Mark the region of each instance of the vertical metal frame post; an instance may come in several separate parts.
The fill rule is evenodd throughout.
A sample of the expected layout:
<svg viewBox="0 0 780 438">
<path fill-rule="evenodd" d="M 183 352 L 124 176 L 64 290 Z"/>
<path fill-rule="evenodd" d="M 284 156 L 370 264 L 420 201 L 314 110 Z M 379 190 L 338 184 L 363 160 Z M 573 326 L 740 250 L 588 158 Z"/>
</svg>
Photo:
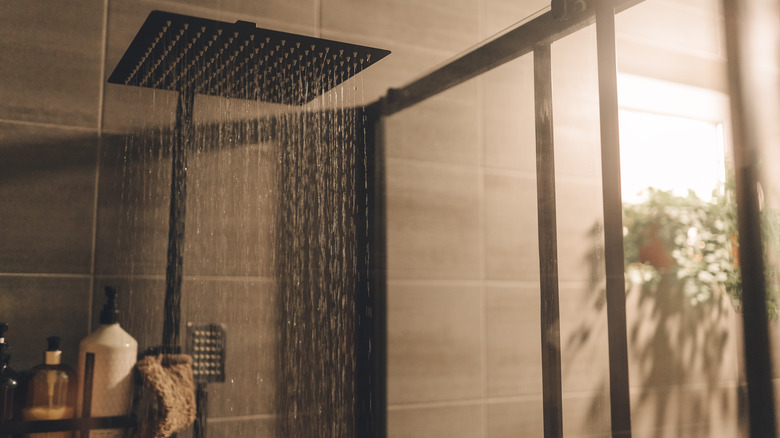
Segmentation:
<svg viewBox="0 0 780 438">
<path fill-rule="evenodd" d="M 631 420 L 628 359 L 623 237 L 621 179 L 620 160 L 616 54 L 614 17 L 615 11 L 614 0 L 596 0 L 596 20 L 600 121 L 602 178 L 606 277 L 606 295 L 608 330 L 610 398 L 612 437 L 631 438 Z"/>
<path fill-rule="evenodd" d="M 368 280 L 367 289 L 368 305 L 365 309 L 369 314 L 367 330 L 370 330 L 369 342 L 370 358 L 369 368 L 370 382 L 370 393 L 368 397 L 370 408 L 371 435 L 364 435 L 374 438 L 386 438 L 387 432 L 387 224 L 384 120 L 381 115 L 383 103 L 382 100 L 366 108 L 365 134 L 366 150 L 366 179 L 365 184 L 366 198 L 367 256 Z"/>
<path fill-rule="evenodd" d="M 163 348 L 178 351 L 180 342 L 181 298 L 181 291 L 183 272 L 183 256 L 185 229 L 187 177 L 187 153 L 193 142 L 194 133 L 193 122 L 194 90 L 181 90 L 178 95 L 173 143 L 171 157 L 171 188 L 166 276 L 166 289 L 164 305 Z"/>
<path fill-rule="evenodd" d="M 557 235 L 553 122 L 551 48 L 548 43 L 534 47 L 534 86 L 535 108 L 536 156 L 538 235 L 540 274 L 540 294 L 543 397 L 544 438 L 563 437 L 562 420 L 561 344 L 560 337 Z"/>
</svg>

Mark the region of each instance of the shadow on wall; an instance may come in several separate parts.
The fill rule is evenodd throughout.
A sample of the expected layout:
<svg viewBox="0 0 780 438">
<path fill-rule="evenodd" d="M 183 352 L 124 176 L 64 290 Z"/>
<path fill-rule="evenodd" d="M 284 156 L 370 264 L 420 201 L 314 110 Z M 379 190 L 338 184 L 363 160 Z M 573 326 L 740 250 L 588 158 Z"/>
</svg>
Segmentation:
<svg viewBox="0 0 780 438">
<path fill-rule="evenodd" d="M 725 293 L 714 293 L 710 300 L 694 303 L 686 298 L 674 267 L 661 271 L 655 280 L 638 284 L 626 283 L 629 372 L 633 437 L 728 437 L 739 436 L 742 407 L 738 375 L 737 326 L 734 309 Z M 587 237 L 592 243 L 592 249 L 586 257 L 591 273 L 583 300 L 599 321 L 606 321 L 606 306 L 603 267 L 603 237 L 601 224 L 594 224 Z M 593 347 L 595 337 L 601 336 L 606 346 L 606 324 L 596 323 L 591 319 L 578 325 L 567 339 L 562 340 L 567 357 L 574 360 L 586 356 Z M 605 371 L 589 404 L 584 430 L 602 430 L 608 404 L 609 381 Z"/>
</svg>

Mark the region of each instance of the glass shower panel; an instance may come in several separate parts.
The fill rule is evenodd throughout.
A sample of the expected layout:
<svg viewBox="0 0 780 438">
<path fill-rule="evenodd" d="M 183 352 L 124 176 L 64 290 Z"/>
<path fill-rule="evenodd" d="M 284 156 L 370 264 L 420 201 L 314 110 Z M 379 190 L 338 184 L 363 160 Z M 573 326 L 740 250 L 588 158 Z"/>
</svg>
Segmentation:
<svg viewBox="0 0 780 438">
<path fill-rule="evenodd" d="M 538 260 L 536 209 L 532 56 L 526 56 L 384 119 L 386 145 L 388 245 L 388 437 L 452 436 L 467 437 L 542 436 L 541 367 L 540 357 Z"/>
<path fill-rule="evenodd" d="M 590 26 L 552 43 L 552 83 L 558 247 L 559 262 L 562 395 L 563 399 L 563 437 L 592 436 L 611 436 L 609 388 L 610 384 L 605 283 L 603 215 L 600 142 L 598 73 L 595 26 Z"/>
<path fill-rule="evenodd" d="M 736 237 L 733 167 L 730 142 L 731 130 L 726 83 L 726 62 L 722 34 L 723 18 L 718 0 L 687 1 L 648 0 L 615 16 L 619 92 L 624 241 L 627 298 L 628 348 L 633 436 L 731 437 L 740 435 L 744 370 L 742 364 L 742 338 L 734 280 L 737 270 L 734 244 Z"/>
</svg>

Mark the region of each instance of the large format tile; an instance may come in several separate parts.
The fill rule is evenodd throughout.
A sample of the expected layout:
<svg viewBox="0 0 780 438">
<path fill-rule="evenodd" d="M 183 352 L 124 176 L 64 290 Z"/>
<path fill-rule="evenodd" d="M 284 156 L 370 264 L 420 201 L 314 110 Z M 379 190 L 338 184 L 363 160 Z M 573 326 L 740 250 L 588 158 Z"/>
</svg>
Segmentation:
<svg viewBox="0 0 780 438">
<path fill-rule="evenodd" d="M 485 204 L 485 273 L 488 280 L 508 280 L 539 281 L 539 253 L 537 224 L 538 220 L 536 182 L 534 177 L 498 173 L 487 171 L 484 176 Z"/>
<path fill-rule="evenodd" d="M 426 48 L 443 50 L 454 53 L 464 50 L 479 41 L 479 3 L 475 0 L 459 0 L 453 1 L 439 0 L 424 2 L 416 2 L 409 0 L 394 0 L 382 2 L 362 2 L 354 0 L 323 0 L 322 5 L 322 27 L 324 31 L 334 31 L 357 35 L 367 35 L 375 38 L 400 42 Z"/>
<path fill-rule="evenodd" d="M 210 418 L 207 427 L 207 432 L 209 436 L 220 438 L 278 438 L 276 422 L 277 421 L 274 417 L 245 418 Z M 189 436 L 188 432 L 184 432 L 180 435 Z"/>
<path fill-rule="evenodd" d="M 543 405 L 541 398 L 532 400 L 497 402 L 488 404 L 487 423 L 488 421 L 488 434 L 487 438 L 512 438 L 520 436 L 530 438 L 540 438 L 544 436 Z"/>
<path fill-rule="evenodd" d="M 98 119 L 104 1 L 96 0 L 63 3 L 49 0 L 30 2 L 18 0 L 0 2 L 0 85 L 0 118 L 96 128 Z"/>
<path fill-rule="evenodd" d="M 169 153 L 162 151 L 170 147 L 166 144 L 169 137 L 150 131 L 150 134 L 102 135 L 101 161 L 99 178 L 95 273 L 105 274 L 164 275 L 166 270 L 166 258 L 168 241 L 171 167 Z"/>
<path fill-rule="evenodd" d="M 703 1 L 698 3 L 670 0 L 650 0 L 632 7 L 617 15 L 615 20 L 616 34 L 619 38 L 641 41 L 653 46 L 668 47 L 680 52 L 699 53 L 709 58 L 725 57 L 722 17 L 718 14 L 719 4 L 716 0 Z"/>
<path fill-rule="evenodd" d="M 429 278 L 474 279 L 479 278 L 479 196 L 478 171 L 474 169 L 389 159 L 387 163 L 388 272 L 391 278 Z"/>
<path fill-rule="evenodd" d="M 6 335 L 7 341 L 11 347 L 11 367 L 18 371 L 25 370 L 42 362 L 47 345 L 46 338 L 50 336 L 61 336 L 62 362 L 75 368 L 77 363 L 79 343 L 88 333 L 90 308 L 90 282 L 89 278 L 25 277 L 0 277 L 0 321 L 9 322 L 10 328 Z"/>
<path fill-rule="evenodd" d="M 552 64 L 552 75 L 553 119 L 556 174 L 561 175 L 581 177 L 601 177 L 599 104 L 598 97 L 598 73 L 595 30 L 595 26 L 590 26 L 557 41 L 551 46 Z"/>
<path fill-rule="evenodd" d="M 401 285 L 390 281 L 388 293 L 388 403 L 392 404 L 477 398 L 482 395 L 482 297 L 478 287 L 466 286 Z"/>
<path fill-rule="evenodd" d="M 673 273 L 667 273 L 658 282 L 645 287 L 631 284 L 627 294 L 627 326 L 629 347 L 628 354 L 631 383 L 634 388 L 664 388 L 676 385 L 695 385 L 709 387 L 735 383 L 739 378 L 738 363 L 740 338 L 741 334 L 737 329 L 736 315 L 729 298 L 724 295 L 716 295 L 712 300 L 692 304 Z"/>
<path fill-rule="evenodd" d="M 609 388 L 605 386 L 596 391 L 585 394 L 579 394 L 571 396 L 566 394 L 564 388 L 563 404 L 562 408 L 563 414 L 563 436 L 577 438 L 609 438 L 613 436 L 611 432 L 610 415 Z"/>
<path fill-rule="evenodd" d="M 592 288 L 584 284 L 579 286 L 562 286 L 559 291 L 560 313 L 561 368 L 562 386 L 563 393 L 599 392 L 609 387 L 609 356 L 606 309 L 604 291 L 600 287 Z"/>
<path fill-rule="evenodd" d="M 97 146 L 97 135 L 86 131 L 69 130 L 22 124 L 3 124 L 0 128 L 0 273 L 54 273 L 89 274 L 91 266 L 92 237 Z"/>
<path fill-rule="evenodd" d="M 540 395 L 542 390 L 542 373 L 540 313 L 540 295 L 538 287 L 508 287 L 488 287 L 487 292 L 487 390 L 490 397 L 522 395 Z"/>
<path fill-rule="evenodd" d="M 275 227 L 278 193 L 277 182 L 275 178 L 277 162 L 276 148 L 267 144 L 248 144 L 230 145 L 226 144 L 221 147 L 211 148 L 191 154 L 189 158 L 188 181 L 188 198 L 184 257 L 185 271 L 188 275 L 233 275 L 242 276 L 273 275 Z"/>
<path fill-rule="evenodd" d="M 477 166 L 479 149 L 479 128 L 476 81 L 469 81 L 424 101 L 410 108 L 385 119 L 385 128 L 386 156 L 392 158 L 400 158 Z"/>
<path fill-rule="evenodd" d="M 738 399 L 738 391 L 737 387 L 724 386 L 707 388 L 697 387 L 671 387 L 656 389 L 644 388 L 631 394 L 632 436 L 644 438 L 669 438 L 682 436 L 697 438 L 723 438 L 741 436 L 746 432 L 740 428 L 740 416 L 746 414 L 739 411 L 742 407 Z"/>
<path fill-rule="evenodd" d="M 484 74 L 484 119 L 485 165 L 489 167 L 505 168 L 532 172 L 536 171 L 535 118 L 533 56 L 529 54 L 501 66 Z"/>
<path fill-rule="evenodd" d="M 468 405 L 464 406 L 450 406 L 389 410 L 388 415 L 388 438 L 418 438 L 439 437 L 462 438 L 476 438 L 483 437 L 483 418 L 481 405 Z"/>
<path fill-rule="evenodd" d="M 524 1 L 502 0 L 484 0 L 485 18 L 483 37 L 489 37 L 515 25 L 520 22 L 525 21 L 549 8 L 551 2 L 544 0 L 528 0 Z"/>
<path fill-rule="evenodd" d="M 585 282 L 596 285 L 604 281 L 604 244 L 602 191 L 600 181 L 591 181 L 565 180 L 559 177 L 556 182 L 556 201 L 558 273 L 560 282 Z"/>
</svg>

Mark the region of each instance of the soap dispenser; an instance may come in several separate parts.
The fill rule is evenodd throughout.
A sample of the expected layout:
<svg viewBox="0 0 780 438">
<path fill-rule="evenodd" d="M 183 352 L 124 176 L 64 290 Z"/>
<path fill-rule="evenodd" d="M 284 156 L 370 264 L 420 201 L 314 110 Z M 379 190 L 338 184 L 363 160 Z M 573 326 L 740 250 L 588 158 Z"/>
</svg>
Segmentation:
<svg viewBox="0 0 780 438">
<path fill-rule="evenodd" d="M 0 322 L 0 421 L 12 420 L 14 416 L 18 387 L 18 374 L 9 366 L 10 356 L 10 348 L 5 339 L 5 334 L 9 327 L 9 323 Z"/>
<path fill-rule="evenodd" d="M 76 381 L 75 372 L 69 367 L 61 363 L 60 337 L 55 336 L 47 338 L 48 346 L 44 356 L 44 363 L 36 366 L 29 373 L 30 377 L 27 383 L 27 395 L 24 408 L 22 410 L 22 419 L 26 421 L 45 420 L 57 420 L 73 418 L 75 407 Z M 32 438 L 69 438 L 73 435 L 71 431 L 62 432 L 38 433 L 27 435 Z"/>
<path fill-rule="evenodd" d="M 100 314 L 100 326 L 80 342 L 78 371 L 79 379 L 77 402 L 77 416 L 82 417 L 85 383 L 90 389 L 91 400 L 89 413 L 91 417 L 122 416 L 129 415 L 132 407 L 133 371 L 137 358 L 138 345 L 136 340 L 122 328 L 118 322 L 117 289 L 108 285 L 105 289 L 106 302 Z M 102 438 L 121 437 L 125 433 L 118 428 L 108 430 L 92 430 L 89 435 L 93 438 L 97 436 Z M 85 368 L 88 363 L 92 364 L 92 381 L 84 382 Z"/>
</svg>

